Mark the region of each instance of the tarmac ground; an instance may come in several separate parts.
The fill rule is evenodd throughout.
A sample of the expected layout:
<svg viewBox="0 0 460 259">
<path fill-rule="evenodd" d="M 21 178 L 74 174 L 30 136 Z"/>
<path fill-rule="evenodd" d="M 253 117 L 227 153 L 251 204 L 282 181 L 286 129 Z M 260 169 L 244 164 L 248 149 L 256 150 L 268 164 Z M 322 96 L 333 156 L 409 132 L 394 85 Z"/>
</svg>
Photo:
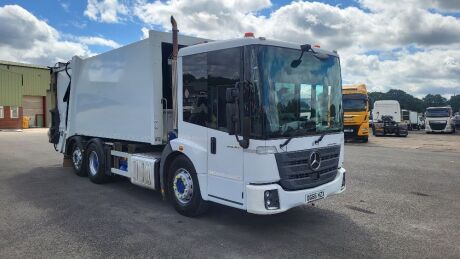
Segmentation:
<svg viewBox="0 0 460 259">
<path fill-rule="evenodd" d="M 347 171 L 347 190 L 342 194 L 318 202 L 315 206 L 305 205 L 277 215 L 261 216 L 214 204 L 206 214 L 198 218 L 189 218 L 179 215 L 168 202 L 163 201 L 159 193 L 138 187 L 126 181 L 117 181 L 102 185 L 93 184 L 87 178 L 75 176 L 71 168 L 62 168 L 62 156 L 47 142 L 46 129 L 31 129 L 20 132 L 0 132 L 0 258 L 116 257 L 233 258 L 249 257 L 261 258 L 460 258 L 460 135 L 425 134 L 421 132 L 411 132 L 407 138 L 385 137 L 371 137 L 368 143 L 347 143 L 345 147 L 345 167 Z"/>
</svg>

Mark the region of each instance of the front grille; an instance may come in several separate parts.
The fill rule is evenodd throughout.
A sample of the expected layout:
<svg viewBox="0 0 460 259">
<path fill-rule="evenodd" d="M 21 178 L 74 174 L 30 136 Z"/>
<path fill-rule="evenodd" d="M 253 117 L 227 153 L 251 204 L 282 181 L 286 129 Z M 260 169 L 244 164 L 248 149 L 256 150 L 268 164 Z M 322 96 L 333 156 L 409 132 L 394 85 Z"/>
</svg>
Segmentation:
<svg viewBox="0 0 460 259">
<path fill-rule="evenodd" d="M 286 190 L 295 190 L 311 188 L 324 184 L 333 180 L 337 174 L 340 151 L 340 145 L 317 149 L 297 151 L 290 152 L 276 153 L 275 155 L 280 175 L 280 185 Z M 315 171 L 310 168 L 309 161 L 310 154 L 315 151 L 318 152 L 321 158 L 321 166 Z"/>
<path fill-rule="evenodd" d="M 431 129 L 434 130 L 444 130 L 446 126 L 446 125 L 445 121 L 444 123 L 434 123 L 430 122 L 429 124 Z"/>
</svg>

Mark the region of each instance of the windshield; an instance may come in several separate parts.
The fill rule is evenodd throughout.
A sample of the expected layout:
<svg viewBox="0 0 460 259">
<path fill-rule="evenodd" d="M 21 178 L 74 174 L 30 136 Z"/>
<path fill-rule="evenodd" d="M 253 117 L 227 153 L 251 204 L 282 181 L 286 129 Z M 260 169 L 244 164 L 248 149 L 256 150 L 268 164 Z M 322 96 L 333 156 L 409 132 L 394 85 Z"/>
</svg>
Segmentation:
<svg viewBox="0 0 460 259">
<path fill-rule="evenodd" d="M 248 46 L 249 62 L 246 66 L 250 68 L 250 89 L 246 96 L 249 98 L 252 126 L 252 136 L 257 137 L 270 138 L 323 133 L 342 130 L 342 112 L 341 104 L 342 100 L 340 66 L 338 57 L 326 55 L 319 57 L 314 56 L 311 52 L 304 53 L 301 64 L 296 67 L 291 67 L 291 62 L 299 58 L 301 50 L 270 46 Z"/>
<path fill-rule="evenodd" d="M 445 108 L 433 108 L 431 109 L 427 109 L 426 112 L 426 117 L 450 117 L 450 113 L 449 109 Z"/>
<path fill-rule="evenodd" d="M 360 94 L 344 94 L 343 97 L 343 107 L 344 111 L 366 111 L 367 105 L 367 99 L 366 95 Z"/>
</svg>

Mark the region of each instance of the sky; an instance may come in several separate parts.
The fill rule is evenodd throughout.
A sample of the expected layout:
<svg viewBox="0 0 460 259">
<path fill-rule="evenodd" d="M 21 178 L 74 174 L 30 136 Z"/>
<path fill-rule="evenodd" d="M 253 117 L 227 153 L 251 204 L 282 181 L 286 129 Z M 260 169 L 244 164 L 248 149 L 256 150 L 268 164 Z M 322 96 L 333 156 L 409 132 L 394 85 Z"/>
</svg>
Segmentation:
<svg viewBox="0 0 460 259">
<path fill-rule="evenodd" d="M 303 44 L 318 44 L 329 50 L 338 50 L 341 60 L 343 84 L 365 83 L 371 91 L 386 91 L 390 89 L 401 89 L 420 98 L 427 94 L 441 94 L 446 97 L 460 93 L 460 0 L 319 0 L 315 1 L 263 0 L 180 0 L 159 1 L 133 0 L 30 0 L 20 1 L 0 0 L 0 60 L 6 60 L 52 66 L 57 62 L 70 60 L 73 55 L 88 57 L 146 38 L 149 29 L 164 31 L 170 31 L 169 16 L 174 15 L 178 23 L 180 33 L 217 40 L 243 37 L 244 32 L 252 31 L 257 36 Z"/>
</svg>

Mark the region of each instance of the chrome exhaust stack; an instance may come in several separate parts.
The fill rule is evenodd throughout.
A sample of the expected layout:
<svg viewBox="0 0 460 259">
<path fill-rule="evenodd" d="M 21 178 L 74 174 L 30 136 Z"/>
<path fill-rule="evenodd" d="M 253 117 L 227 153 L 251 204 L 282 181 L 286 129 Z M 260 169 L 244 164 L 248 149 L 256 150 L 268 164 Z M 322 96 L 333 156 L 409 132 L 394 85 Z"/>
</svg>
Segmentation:
<svg viewBox="0 0 460 259">
<path fill-rule="evenodd" d="M 172 59 L 171 67 L 172 69 L 172 93 L 173 115 L 173 129 L 177 130 L 178 126 L 178 110 L 177 89 L 177 67 L 178 45 L 178 32 L 177 25 L 176 21 L 173 16 L 171 16 L 172 32 L 172 42 L 173 46 Z"/>
</svg>

